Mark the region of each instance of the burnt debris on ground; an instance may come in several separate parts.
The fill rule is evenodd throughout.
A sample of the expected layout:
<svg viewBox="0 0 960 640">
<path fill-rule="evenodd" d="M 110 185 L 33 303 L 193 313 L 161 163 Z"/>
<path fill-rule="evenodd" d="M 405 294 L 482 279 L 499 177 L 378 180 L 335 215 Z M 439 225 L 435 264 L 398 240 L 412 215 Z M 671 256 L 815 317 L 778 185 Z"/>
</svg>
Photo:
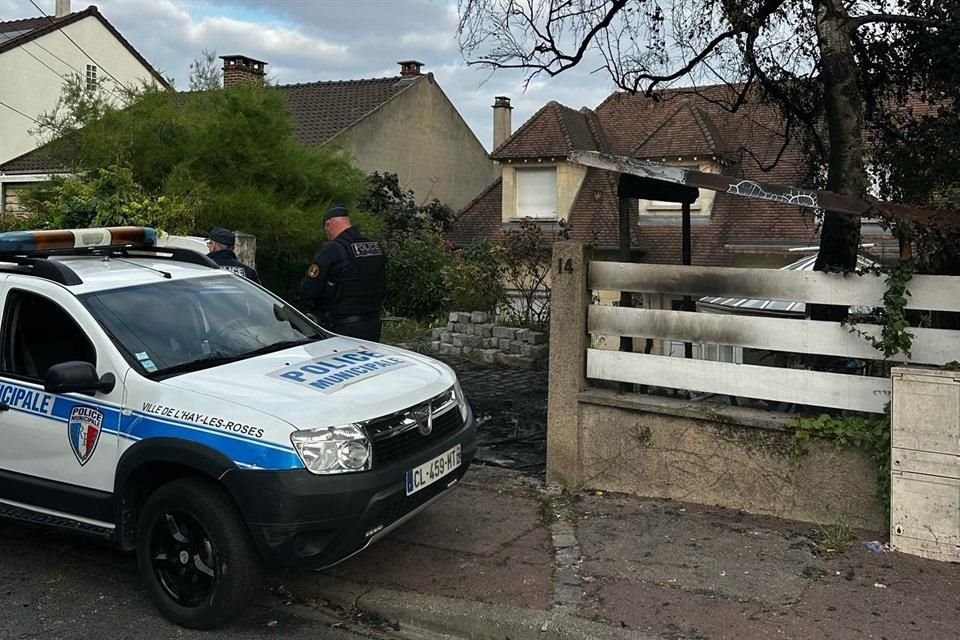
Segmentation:
<svg viewBox="0 0 960 640">
<path fill-rule="evenodd" d="M 536 476 L 544 475 L 546 460 L 546 431 L 548 374 L 544 371 L 530 371 L 487 366 L 462 359 L 443 358 L 455 370 L 461 385 L 477 419 L 478 446 L 477 463 L 512 469 Z"/>
</svg>

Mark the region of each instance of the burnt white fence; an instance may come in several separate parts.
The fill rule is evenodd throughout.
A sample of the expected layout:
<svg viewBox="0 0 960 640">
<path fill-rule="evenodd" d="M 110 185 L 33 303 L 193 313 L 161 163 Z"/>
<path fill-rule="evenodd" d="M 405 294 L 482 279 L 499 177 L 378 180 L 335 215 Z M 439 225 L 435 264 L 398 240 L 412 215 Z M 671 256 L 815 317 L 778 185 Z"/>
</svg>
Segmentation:
<svg viewBox="0 0 960 640">
<path fill-rule="evenodd" d="M 890 399 L 890 378 L 801 369 L 728 363 L 589 348 L 586 361 L 587 378 L 641 384 L 820 407 L 880 413 Z M 588 332 L 595 335 L 617 336 L 714 345 L 727 345 L 769 351 L 873 360 L 883 357 L 864 337 L 837 322 L 592 305 L 588 308 Z M 620 291 L 651 294 L 756 298 L 843 306 L 882 307 L 886 285 L 883 276 L 757 269 L 672 266 L 591 261 L 588 268 L 588 287 L 593 290 Z M 898 353 L 890 359 L 902 363 L 941 365 L 960 358 L 960 332 L 940 329 L 912 328 L 913 342 L 910 358 Z M 960 312 L 960 278 L 937 276 L 914 276 L 909 284 L 908 309 Z M 881 326 L 857 323 L 856 331 L 880 338 Z"/>
</svg>

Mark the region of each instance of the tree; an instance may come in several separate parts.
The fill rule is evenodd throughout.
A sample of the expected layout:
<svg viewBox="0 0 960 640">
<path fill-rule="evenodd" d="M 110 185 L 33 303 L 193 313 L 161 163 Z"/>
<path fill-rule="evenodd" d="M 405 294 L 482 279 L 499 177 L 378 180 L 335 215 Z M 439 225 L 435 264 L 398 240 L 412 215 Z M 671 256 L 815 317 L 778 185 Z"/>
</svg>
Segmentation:
<svg viewBox="0 0 960 640">
<path fill-rule="evenodd" d="M 106 178 L 128 177 L 146 200 L 177 207 L 167 215 L 151 216 L 151 220 L 162 220 L 172 232 L 204 234 L 215 224 L 255 234 L 258 244 L 258 267 L 264 282 L 274 290 L 292 299 L 304 270 L 317 246 L 324 240 L 322 215 L 333 201 L 354 201 L 363 191 L 364 177 L 343 154 L 333 149 L 307 147 L 298 141 L 283 96 L 273 88 L 247 85 L 187 93 L 148 89 L 140 90 L 125 108 L 112 104 L 103 105 L 97 118 L 73 118 L 64 136 L 49 145 L 50 153 L 84 180 L 101 182 L 89 186 L 107 202 L 109 186 L 134 188 L 124 180 L 102 181 Z M 75 93 L 64 93 L 61 112 L 70 115 L 82 106 Z M 65 202 L 62 192 L 47 195 L 54 202 Z M 104 168 L 111 168 L 106 177 L 99 172 Z M 69 181 L 60 186 L 77 187 Z"/>
<path fill-rule="evenodd" d="M 216 52 L 205 49 L 201 52 L 201 57 L 195 60 L 190 64 L 189 87 L 191 91 L 201 91 L 217 89 L 223 87 L 223 76 L 221 67 L 217 62 Z"/>
<path fill-rule="evenodd" d="M 455 212 L 448 206 L 435 199 L 425 204 L 418 204 L 413 191 L 401 187 L 397 174 L 374 172 L 367 177 L 367 189 L 358 202 L 358 208 L 370 214 L 382 225 L 383 231 L 387 236 L 419 230 L 426 230 L 441 232 L 449 230 L 455 219 Z"/>
<path fill-rule="evenodd" d="M 870 146 L 878 149 L 873 168 L 896 179 L 896 152 L 909 147 L 911 136 L 902 135 L 906 123 L 918 123 L 920 117 L 906 108 L 910 104 L 939 105 L 941 117 L 955 116 L 960 104 L 954 58 L 960 39 L 960 0 L 460 0 L 459 44 L 472 65 L 527 70 L 529 80 L 541 74 L 557 76 L 596 54 L 617 88 L 651 95 L 682 80 L 694 85 L 717 81 L 730 84 L 730 98 L 721 106 L 733 112 L 752 100 L 767 100 L 783 112 L 783 148 L 799 136 L 810 156 L 814 176 L 824 176 L 818 187 L 860 198 L 867 194 L 869 185 L 865 164 Z M 817 269 L 854 269 L 860 239 L 858 221 L 827 212 L 823 221 Z M 932 137 L 930 123 L 914 127 L 914 134 Z M 903 184 L 893 186 L 888 193 L 911 193 Z M 952 169 L 955 176 L 959 163 L 954 155 Z"/>
</svg>

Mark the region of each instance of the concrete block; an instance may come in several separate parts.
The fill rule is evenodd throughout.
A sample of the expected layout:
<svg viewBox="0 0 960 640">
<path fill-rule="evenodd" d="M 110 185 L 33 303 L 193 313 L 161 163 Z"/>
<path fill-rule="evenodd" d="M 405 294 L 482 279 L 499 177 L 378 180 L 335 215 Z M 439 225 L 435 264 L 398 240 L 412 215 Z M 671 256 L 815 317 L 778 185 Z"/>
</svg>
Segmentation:
<svg viewBox="0 0 960 640">
<path fill-rule="evenodd" d="M 521 341 L 525 341 L 527 336 L 531 331 L 528 329 L 518 329 L 515 339 Z"/>
<path fill-rule="evenodd" d="M 507 338 L 499 338 L 498 348 L 503 351 L 508 352 L 510 351 L 510 348 L 513 341 Z"/>
<path fill-rule="evenodd" d="M 442 333 L 443 333 L 444 329 L 442 328 L 435 328 L 431 330 L 431 338 L 434 340 L 439 340 Z"/>
<path fill-rule="evenodd" d="M 459 320 L 459 313 L 457 312 L 451 312 L 448 317 L 449 322 L 458 322 Z"/>
<path fill-rule="evenodd" d="M 429 344 L 431 344 L 431 350 L 435 352 L 439 352 L 441 347 L 442 343 L 441 341 L 433 341 Z"/>
<path fill-rule="evenodd" d="M 478 336 L 472 335 L 468 335 L 463 338 L 463 346 L 468 347 L 475 348 L 479 348 L 482 342 L 482 338 Z"/>
<path fill-rule="evenodd" d="M 476 329 L 476 334 L 485 337 L 491 337 L 493 331 L 494 325 L 487 323 L 481 324 L 473 325 Z"/>
<path fill-rule="evenodd" d="M 447 344 L 443 344 L 440 348 L 440 353 L 446 355 L 462 355 L 462 347 L 455 346 Z"/>
<path fill-rule="evenodd" d="M 452 345 L 456 347 L 462 347 L 466 344 L 464 340 L 466 336 L 463 334 L 454 334 L 452 338 Z"/>
<path fill-rule="evenodd" d="M 520 354 L 522 346 L 525 344 L 519 340 L 515 340 L 510 342 L 509 352 L 515 354 Z"/>
<path fill-rule="evenodd" d="M 548 340 L 547 335 L 541 332 L 534 331 L 530 331 L 525 337 L 525 341 L 530 344 L 535 345 L 545 344 Z"/>
<path fill-rule="evenodd" d="M 469 346 L 465 346 L 463 347 L 462 348 L 462 355 L 466 356 L 470 355 L 477 350 Z"/>
<path fill-rule="evenodd" d="M 489 322 L 489 313 L 485 312 L 474 311 L 471 315 L 471 321 L 476 324 L 481 324 Z"/>
<path fill-rule="evenodd" d="M 476 331 L 476 325 L 472 324 L 466 324 L 462 325 L 463 333 L 467 335 L 475 335 Z"/>
<path fill-rule="evenodd" d="M 448 331 L 442 331 L 439 338 L 441 342 L 448 344 L 452 344 L 452 332 Z"/>
<path fill-rule="evenodd" d="M 497 361 L 497 356 L 500 352 L 496 349 L 485 349 L 480 351 L 480 357 L 483 362 L 489 364 L 495 364 Z"/>
<path fill-rule="evenodd" d="M 498 338 L 502 338 L 513 339 L 516 337 L 517 329 L 509 327 L 493 327 L 492 332 L 492 336 Z"/>
<path fill-rule="evenodd" d="M 459 312 L 457 320 L 460 324 L 466 324 L 471 323 L 471 314 L 467 313 Z"/>
<path fill-rule="evenodd" d="M 456 323 L 452 321 L 448 322 L 446 326 L 446 330 L 450 332 L 454 332 L 455 331 Z"/>
</svg>

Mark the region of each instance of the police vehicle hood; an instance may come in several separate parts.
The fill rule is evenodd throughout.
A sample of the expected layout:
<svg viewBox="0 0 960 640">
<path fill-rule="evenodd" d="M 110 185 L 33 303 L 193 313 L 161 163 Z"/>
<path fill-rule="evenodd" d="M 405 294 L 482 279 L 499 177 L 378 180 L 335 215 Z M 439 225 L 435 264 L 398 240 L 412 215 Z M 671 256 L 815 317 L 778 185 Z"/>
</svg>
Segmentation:
<svg viewBox="0 0 960 640">
<path fill-rule="evenodd" d="M 451 387 L 456 379 L 452 370 L 444 364 L 408 351 L 348 338 L 337 337 L 169 378 L 160 383 L 186 392 L 206 395 L 218 402 L 242 406 L 271 415 L 287 422 L 297 429 L 336 425 L 375 418 L 405 409 L 439 395 Z"/>
</svg>

